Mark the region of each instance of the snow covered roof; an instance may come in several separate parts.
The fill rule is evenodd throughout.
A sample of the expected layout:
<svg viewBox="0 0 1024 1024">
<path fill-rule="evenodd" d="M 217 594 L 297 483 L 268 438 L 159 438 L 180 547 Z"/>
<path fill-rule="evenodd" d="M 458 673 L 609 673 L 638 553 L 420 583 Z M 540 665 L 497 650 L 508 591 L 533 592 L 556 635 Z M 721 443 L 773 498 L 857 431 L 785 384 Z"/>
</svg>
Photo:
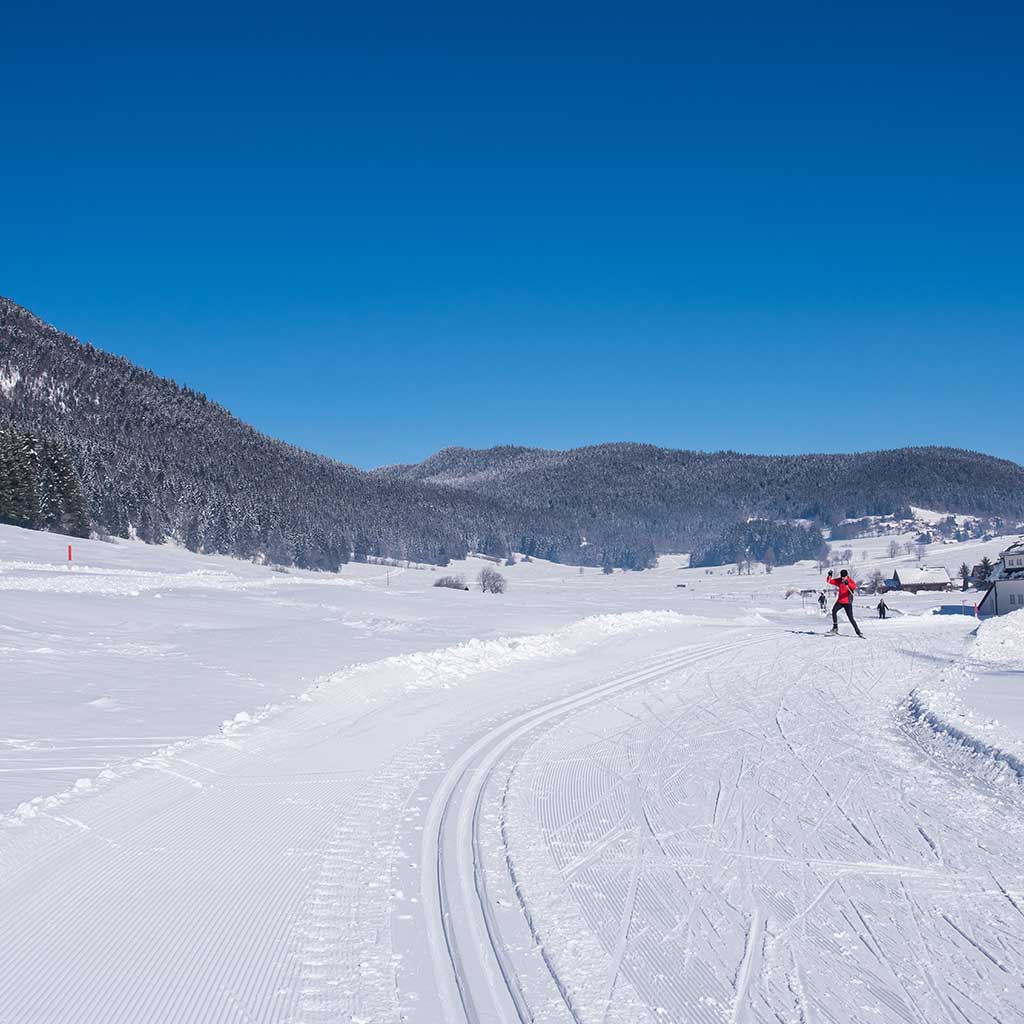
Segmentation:
<svg viewBox="0 0 1024 1024">
<path fill-rule="evenodd" d="M 934 584 L 941 584 L 952 583 L 947 570 L 943 567 L 922 567 L 920 568 L 900 568 L 896 570 L 895 576 L 902 587 L 910 587 Z"/>
<path fill-rule="evenodd" d="M 999 553 L 1001 558 L 1002 558 L 1010 554 L 1024 554 L 1024 538 L 1021 538 Z"/>
</svg>

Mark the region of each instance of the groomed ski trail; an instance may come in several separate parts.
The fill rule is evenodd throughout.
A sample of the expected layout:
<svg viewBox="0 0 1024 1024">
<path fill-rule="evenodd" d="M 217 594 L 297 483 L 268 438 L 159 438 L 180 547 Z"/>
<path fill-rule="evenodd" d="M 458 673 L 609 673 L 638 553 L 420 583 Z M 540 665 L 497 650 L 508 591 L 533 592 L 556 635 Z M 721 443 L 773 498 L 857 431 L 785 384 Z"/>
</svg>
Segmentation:
<svg viewBox="0 0 1024 1024">
<path fill-rule="evenodd" d="M 424 934 L 415 915 L 420 904 L 417 881 L 402 889 L 399 878 L 419 842 L 416 794 L 431 796 L 459 754 L 502 721 L 593 685 L 592 658 L 614 669 L 706 637 L 701 619 L 664 612 L 639 612 L 585 619 L 552 633 L 482 640 L 353 668 L 262 720 L 232 722 L 219 735 L 168 748 L 68 798 L 44 800 L 0 829 L 0 1020 L 5 1024 L 269 1024 L 398 1022 L 435 1001 L 432 988 L 405 985 L 420 960 L 432 978 Z M 411 944 L 398 948 L 407 917 L 412 921 Z"/>
<path fill-rule="evenodd" d="M 428 809 L 424 829 L 421 888 L 434 973 L 446 1024 L 476 1024 L 488 1021 L 517 1021 L 527 1024 L 535 1019 L 508 948 L 530 944 L 525 921 L 518 922 L 517 935 L 503 934 L 493 911 L 481 849 L 481 806 L 496 765 L 511 748 L 531 732 L 618 695 L 645 686 L 687 666 L 765 641 L 765 636 L 681 650 L 603 682 L 580 694 L 561 699 L 513 718 L 481 737 L 463 753 L 443 778 Z M 576 1017 L 568 1001 L 564 1007 L 570 1019 Z M 610 984 L 613 990 L 617 969 L 613 966 Z"/>
<path fill-rule="evenodd" d="M 909 736 L 898 708 L 962 643 L 964 624 L 926 621 L 869 645 L 825 645 L 782 624 L 694 622 L 666 618 L 605 636 L 588 651 L 580 633 L 475 645 L 366 667 L 266 721 L 229 728 L 217 739 L 153 756 L 125 779 L 53 806 L 0 836 L 0 895 L 6 918 L 0 942 L 0 1020 L 5 1024 L 450 1024 L 530 1021 L 539 1024 L 919 1024 L 1024 1020 L 1024 802 L 1019 791 L 958 772 Z"/>
<path fill-rule="evenodd" d="M 993 789 L 926 756 L 903 730 L 898 705 L 914 681 L 935 671 L 942 625 L 922 630 L 917 651 L 884 644 L 822 647 L 814 638 L 790 634 L 775 644 L 687 670 L 635 694 L 588 707 L 546 729 L 510 768 L 512 793 L 506 827 L 535 926 L 567 991 L 581 992 L 601 984 L 591 963 L 582 965 L 566 952 L 574 921 L 583 920 L 653 1020 L 696 1024 L 798 1022 L 919 1024 L 1024 1020 L 1024 813 L 1024 794 L 1018 786 Z M 559 884 L 569 900 L 550 896 Z M 594 1006 L 586 1021 L 602 1019 Z"/>
</svg>

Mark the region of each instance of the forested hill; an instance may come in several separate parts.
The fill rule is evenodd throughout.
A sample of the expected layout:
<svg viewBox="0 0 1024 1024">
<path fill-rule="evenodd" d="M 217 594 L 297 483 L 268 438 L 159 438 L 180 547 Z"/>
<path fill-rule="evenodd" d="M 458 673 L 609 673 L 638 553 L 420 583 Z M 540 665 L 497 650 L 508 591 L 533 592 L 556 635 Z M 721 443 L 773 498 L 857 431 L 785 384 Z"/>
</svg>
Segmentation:
<svg viewBox="0 0 1024 1024">
<path fill-rule="evenodd" d="M 821 532 L 786 522 L 800 518 L 827 525 L 843 518 L 890 513 L 906 505 L 1019 520 L 1024 518 L 1024 468 L 977 453 L 938 448 L 918 448 L 866 454 L 770 457 L 668 450 L 639 444 L 610 444 L 564 452 L 528 448 L 446 449 L 419 465 L 388 467 L 369 474 L 264 436 L 201 394 L 76 340 L 0 297 L 0 432 L 0 520 L 77 533 L 92 529 L 157 542 L 169 536 L 195 550 L 332 570 L 351 557 L 388 556 L 442 564 L 471 550 L 502 556 L 517 551 L 565 562 L 642 568 L 662 552 L 692 551 L 699 560 L 736 546 L 754 554 L 768 548 L 779 558 L 813 557 L 821 548 Z"/>
<path fill-rule="evenodd" d="M 55 445 L 70 455 L 93 527 L 121 537 L 133 532 L 148 542 L 173 537 L 193 549 L 248 558 L 263 554 L 278 563 L 333 569 L 351 556 L 380 555 L 441 563 L 472 550 L 502 553 L 511 545 L 571 561 L 579 550 L 579 536 L 555 516 L 461 491 L 372 475 L 262 435 L 201 394 L 72 338 L 10 301 L 0 298 L 0 425 L 30 433 L 37 443 Z"/>
<path fill-rule="evenodd" d="M 561 452 L 512 446 L 481 450 L 447 448 L 417 465 L 385 467 L 376 471 L 382 478 L 410 480 L 458 488 L 506 502 L 519 502 L 574 523 L 591 544 L 616 548 L 626 541 L 638 546 L 648 540 L 657 551 L 700 551 L 725 536 L 730 525 L 752 518 L 767 520 L 807 519 L 829 524 L 851 517 L 889 513 L 908 505 L 1019 520 L 1024 518 L 1024 468 L 1012 462 L 958 449 L 926 447 L 847 455 L 756 456 L 727 452 L 706 453 L 619 442 Z"/>
</svg>

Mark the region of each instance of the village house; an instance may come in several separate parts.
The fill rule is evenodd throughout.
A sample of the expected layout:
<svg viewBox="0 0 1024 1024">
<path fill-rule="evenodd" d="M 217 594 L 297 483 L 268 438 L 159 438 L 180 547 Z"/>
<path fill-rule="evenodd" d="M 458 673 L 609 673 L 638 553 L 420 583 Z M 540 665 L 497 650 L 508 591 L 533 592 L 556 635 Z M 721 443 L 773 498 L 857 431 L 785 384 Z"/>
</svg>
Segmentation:
<svg viewBox="0 0 1024 1024">
<path fill-rule="evenodd" d="M 893 579 L 886 581 L 886 590 L 921 591 L 949 591 L 953 589 L 953 582 L 947 570 L 943 567 L 916 567 L 912 568 L 899 568 L 894 574 Z"/>
<path fill-rule="evenodd" d="M 1020 539 L 1001 552 L 986 592 L 978 607 L 978 615 L 1000 615 L 1016 611 L 1024 611 L 1024 539 Z"/>
</svg>

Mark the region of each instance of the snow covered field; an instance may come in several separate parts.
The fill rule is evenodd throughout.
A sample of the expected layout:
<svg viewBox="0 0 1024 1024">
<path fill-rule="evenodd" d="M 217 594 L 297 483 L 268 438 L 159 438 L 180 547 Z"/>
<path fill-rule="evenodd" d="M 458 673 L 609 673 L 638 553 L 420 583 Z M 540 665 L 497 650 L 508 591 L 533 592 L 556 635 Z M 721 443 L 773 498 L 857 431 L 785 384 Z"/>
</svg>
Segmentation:
<svg viewBox="0 0 1024 1024">
<path fill-rule="evenodd" d="M 147 1022 L 742 1021 L 1006 1021 L 1024 1018 L 1024 825 L 1020 776 L 1022 652 L 1014 616 L 997 623 L 928 613 L 956 595 L 889 595 L 897 617 L 878 623 L 862 598 L 857 610 L 869 639 L 829 638 L 814 601 L 785 593 L 821 585 L 810 564 L 743 578 L 665 558 L 655 571 L 606 575 L 538 562 L 503 568 L 511 589 L 502 596 L 433 588 L 436 571 L 353 564 L 333 578 L 128 543 L 75 542 L 75 569 L 62 565 L 65 539 L 0 526 L 0 816 L 0 1022 Z M 1000 542 L 934 546 L 926 561 L 951 568 L 998 551 Z M 881 539 L 849 541 L 856 575 L 893 568 Z M 474 577 L 485 561 L 442 569 Z"/>
</svg>

